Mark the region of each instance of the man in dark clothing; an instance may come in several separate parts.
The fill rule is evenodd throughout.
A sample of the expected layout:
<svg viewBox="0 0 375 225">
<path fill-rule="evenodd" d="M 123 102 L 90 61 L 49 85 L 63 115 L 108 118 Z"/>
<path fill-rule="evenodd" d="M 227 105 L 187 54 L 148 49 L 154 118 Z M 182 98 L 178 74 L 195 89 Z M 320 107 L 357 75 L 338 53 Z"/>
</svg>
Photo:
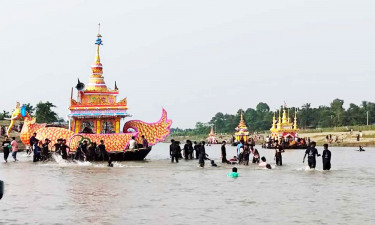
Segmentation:
<svg viewBox="0 0 375 225">
<path fill-rule="evenodd" d="M 205 152 L 205 142 L 203 141 L 200 146 L 199 162 L 199 166 L 202 167 L 204 167 L 205 163 L 205 161 L 204 160 L 208 158 L 206 157 L 207 155 Z"/>
<path fill-rule="evenodd" d="M 171 142 L 172 142 L 170 146 L 170 150 L 171 162 L 173 163 L 175 159 L 177 164 L 178 162 L 180 153 L 181 149 L 180 150 L 179 142 L 172 139 Z"/>
<path fill-rule="evenodd" d="M 144 135 L 140 136 L 142 137 L 142 144 L 143 148 L 147 148 L 148 146 L 148 141 L 145 137 Z"/>
<path fill-rule="evenodd" d="M 276 165 L 281 166 L 282 166 L 282 152 L 285 152 L 282 146 L 277 143 L 275 149 L 275 155 Z"/>
<path fill-rule="evenodd" d="M 194 146 L 195 154 L 195 158 L 198 159 L 199 157 L 199 153 L 200 145 L 196 143 L 198 142 L 194 141 Z"/>
<path fill-rule="evenodd" d="M 48 159 L 49 149 L 48 151 L 48 146 L 50 142 L 49 139 L 45 139 L 45 141 L 42 145 L 42 148 L 41 159 L 44 161 Z"/>
<path fill-rule="evenodd" d="M 107 156 L 107 152 L 105 147 L 104 140 L 100 140 L 100 144 L 98 146 L 100 154 L 100 157 L 102 158 L 103 162 Z"/>
<path fill-rule="evenodd" d="M 184 151 L 183 150 L 184 156 L 185 157 L 183 158 L 188 159 L 189 155 L 189 140 L 187 140 L 185 144 L 183 149 Z"/>
<path fill-rule="evenodd" d="M 228 161 L 226 157 L 226 149 L 225 144 L 226 146 L 226 141 L 224 141 L 222 142 L 221 151 L 222 159 L 222 163 L 227 163 Z"/>
<path fill-rule="evenodd" d="M 189 139 L 188 152 L 189 152 L 188 157 L 189 159 L 193 159 L 193 155 L 194 149 L 191 141 Z"/>
<path fill-rule="evenodd" d="M 318 153 L 317 149 L 315 148 L 316 144 L 315 142 L 311 142 L 311 145 L 306 149 L 305 154 L 303 159 L 303 163 L 304 163 L 306 155 L 308 156 L 308 164 L 310 168 L 311 169 L 316 167 L 316 156 L 321 156 Z"/>
<path fill-rule="evenodd" d="M 60 151 L 62 155 L 63 160 L 64 159 L 67 159 L 68 155 L 68 154 L 67 150 L 70 149 L 66 144 L 66 139 L 63 139 L 61 144 L 60 145 Z"/>
<path fill-rule="evenodd" d="M 324 144 L 324 150 L 322 154 L 323 168 L 323 170 L 330 170 L 331 166 L 331 153 L 328 149 L 328 144 Z"/>
<path fill-rule="evenodd" d="M 2 144 L 3 148 L 4 158 L 4 160 L 7 164 L 7 158 L 8 158 L 11 147 L 10 143 L 11 144 L 9 137 L 8 139 L 8 136 L 5 136 L 5 139 Z"/>
<path fill-rule="evenodd" d="M 33 134 L 32 136 L 29 140 L 30 148 L 31 149 L 27 150 L 27 154 L 31 154 L 31 153 L 34 149 L 34 144 L 38 142 L 37 138 L 36 140 L 36 135 L 38 134 L 34 133 Z"/>
<path fill-rule="evenodd" d="M 57 139 L 57 143 L 54 144 L 55 152 L 56 153 L 60 155 L 61 155 L 61 147 L 63 140 L 61 139 Z"/>
<path fill-rule="evenodd" d="M 96 144 L 95 142 L 91 142 L 89 148 L 88 147 L 89 152 L 88 159 L 89 161 L 93 161 L 95 160 L 96 152 L 96 147 L 97 149 Z"/>
</svg>

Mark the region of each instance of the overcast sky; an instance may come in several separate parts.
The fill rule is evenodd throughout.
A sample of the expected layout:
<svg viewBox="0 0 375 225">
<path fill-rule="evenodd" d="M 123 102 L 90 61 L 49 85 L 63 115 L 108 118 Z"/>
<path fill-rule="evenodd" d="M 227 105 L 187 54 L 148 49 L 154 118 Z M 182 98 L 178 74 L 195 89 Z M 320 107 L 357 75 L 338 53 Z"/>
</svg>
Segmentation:
<svg viewBox="0 0 375 225">
<path fill-rule="evenodd" d="M 13 110 L 16 101 L 35 104 L 40 101 L 49 101 L 55 104 L 59 115 L 65 118 L 67 114 L 71 87 L 75 86 L 78 78 L 87 83 L 95 56 L 95 41 L 98 22 L 102 24 L 103 45 L 101 49 L 101 61 L 104 67 L 104 75 L 107 85 L 112 88 L 116 80 L 120 91 L 120 98 L 128 97 L 129 113 L 136 119 L 152 122 L 158 120 L 163 106 L 173 121 L 173 127 L 193 128 L 197 121 L 208 122 L 216 112 L 234 113 L 240 108 L 254 107 L 261 101 L 268 103 L 273 110 L 287 101 L 288 106 L 300 106 L 305 103 L 312 103 L 313 107 L 327 105 L 335 98 L 344 99 L 347 106 L 350 102 L 358 104 L 363 100 L 374 101 L 375 65 L 375 1 L 353 0 L 273 0 L 255 1 L 203 0 L 97 1 L 51 1 L 9 1 L 1 1 L 0 14 L 0 73 L 2 94 L 0 109 Z"/>
</svg>

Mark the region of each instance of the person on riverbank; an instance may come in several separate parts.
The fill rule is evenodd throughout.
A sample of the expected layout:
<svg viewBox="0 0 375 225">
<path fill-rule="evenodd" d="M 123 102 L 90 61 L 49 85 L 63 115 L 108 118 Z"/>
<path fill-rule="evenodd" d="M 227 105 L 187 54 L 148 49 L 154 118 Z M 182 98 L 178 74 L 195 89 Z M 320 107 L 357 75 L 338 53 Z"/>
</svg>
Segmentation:
<svg viewBox="0 0 375 225">
<path fill-rule="evenodd" d="M 229 172 L 227 176 L 230 177 L 235 178 L 239 177 L 238 171 L 236 167 L 234 167 L 233 166 L 232 171 L 230 174 Z"/>
<path fill-rule="evenodd" d="M 323 170 L 330 170 L 331 166 L 331 151 L 328 150 L 328 144 L 324 144 L 324 150 L 322 154 Z"/>
<path fill-rule="evenodd" d="M 7 162 L 7 161 L 11 147 L 11 143 L 8 137 L 9 136 L 5 136 L 5 139 L 2 144 L 3 148 L 4 160 L 6 164 Z"/>
<path fill-rule="evenodd" d="M 282 166 L 282 153 L 285 152 L 282 146 L 278 144 L 278 143 L 277 141 L 275 148 L 275 157 L 276 165 L 281 166 Z"/>
<path fill-rule="evenodd" d="M 12 149 L 12 156 L 14 160 L 14 162 L 19 161 L 17 160 L 18 144 L 15 137 L 12 137 L 11 145 Z"/>
<path fill-rule="evenodd" d="M 308 157 L 308 165 L 310 168 L 311 169 L 315 169 L 316 165 L 316 156 L 320 157 L 320 154 L 318 154 L 318 150 L 314 147 L 316 147 L 316 142 L 311 142 L 311 145 L 306 149 L 305 154 L 303 160 L 303 164 L 307 155 Z"/>
<path fill-rule="evenodd" d="M 221 149 L 222 163 L 227 163 L 228 161 L 226 157 L 226 146 L 225 148 L 226 144 L 226 141 L 223 141 L 222 144 Z"/>
</svg>

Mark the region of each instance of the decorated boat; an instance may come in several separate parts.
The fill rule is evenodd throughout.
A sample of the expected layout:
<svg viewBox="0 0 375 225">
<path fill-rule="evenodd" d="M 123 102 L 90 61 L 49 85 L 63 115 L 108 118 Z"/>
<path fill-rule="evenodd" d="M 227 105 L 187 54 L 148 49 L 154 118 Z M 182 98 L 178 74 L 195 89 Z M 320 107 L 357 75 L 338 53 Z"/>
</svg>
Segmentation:
<svg viewBox="0 0 375 225">
<path fill-rule="evenodd" d="M 298 132 L 299 130 L 297 124 L 297 110 L 295 113 L 293 122 L 292 123 L 289 114 L 289 108 L 288 110 L 284 106 L 279 112 L 278 119 L 276 119 L 276 114 L 274 113 L 272 126 L 270 129 L 271 134 L 269 138 L 267 138 L 268 142 L 265 144 L 267 148 L 275 148 L 276 142 L 280 144 L 285 148 L 292 149 L 303 149 L 307 147 L 305 140 L 298 137 Z M 282 110 L 282 116 L 280 115 Z"/>
<path fill-rule="evenodd" d="M 240 121 L 238 125 L 235 129 L 234 142 L 231 144 L 234 146 L 236 146 L 238 142 L 240 142 L 242 140 L 245 142 L 247 142 L 250 136 L 250 134 L 246 125 L 245 121 L 244 121 L 242 112 L 241 111 L 240 120 Z"/>
<path fill-rule="evenodd" d="M 73 99 L 73 88 L 71 93 L 69 111 L 69 128 L 49 127 L 44 124 L 40 124 L 36 123 L 36 119 L 30 116 L 25 107 L 21 107 L 18 102 L 11 118 L 11 125 L 16 120 L 23 118 L 24 124 L 20 136 L 21 140 L 25 145 L 29 145 L 29 140 L 33 133 L 37 134 L 36 139 L 41 140 L 50 139 L 50 147 L 53 151 L 53 145 L 60 139 L 66 139 L 69 147 L 73 151 L 77 148 L 80 142 L 84 139 L 98 143 L 103 140 L 106 146 L 106 150 L 112 155 L 114 160 L 143 160 L 151 150 L 151 146 L 163 141 L 170 133 L 170 128 L 172 121 L 167 118 L 167 113 L 163 108 L 160 120 L 154 123 L 148 123 L 138 120 L 128 120 L 120 130 L 120 125 L 122 120 L 130 116 L 127 111 L 128 110 L 127 99 L 124 98 L 118 101 L 119 90 L 115 81 L 114 89 L 108 88 L 104 80 L 103 73 L 103 66 L 100 60 L 99 50 L 102 43 L 102 36 L 98 33 L 96 41 L 96 55 L 94 64 L 91 67 L 92 72 L 86 85 L 78 80 L 77 89 L 77 99 Z M 142 145 L 142 135 L 148 142 L 148 147 L 140 148 L 136 150 L 128 150 L 129 141 L 134 137 L 138 144 Z"/>
</svg>

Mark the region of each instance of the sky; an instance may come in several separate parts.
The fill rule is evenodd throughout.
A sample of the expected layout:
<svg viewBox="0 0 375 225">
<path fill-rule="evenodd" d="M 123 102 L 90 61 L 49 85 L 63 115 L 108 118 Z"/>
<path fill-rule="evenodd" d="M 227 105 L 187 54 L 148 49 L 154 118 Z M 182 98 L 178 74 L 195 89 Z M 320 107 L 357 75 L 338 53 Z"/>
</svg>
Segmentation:
<svg viewBox="0 0 375 225">
<path fill-rule="evenodd" d="M 310 102 L 313 107 L 328 105 L 335 98 L 344 99 L 346 106 L 352 103 L 360 104 L 362 100 L 375 102 L 373 88 L 375 81 L 375 1 L 371 0 L 266 0 L 262 1 L 248 0 L 159 0 L 87 1 L 73 0 L 23 1 L 3 0 L 0 9 L 0 74 L 2 97 L 0 101 L 0 110 L 13 111 L 16 101 L 35 105 L 40 101 L 50 101 L 57 106 L 56 111 L 60 117 L 67 118 L 71 88 L 75 86 L 79 77 L 82 82 L 87 83 L 95 56 L 95 42 L 97 31 L 97 24 L 101 23 L 102 44 L 100 53 L 106 85 L 113 89 L 115 80 L 120 91 L 119 99 L 127 97 L 131 119 L 138 119 L 148 122 L 155 122 L 160 118 L 162 107 L 167 110 L 169 118 L 173 120 L 172 127 L 193 128 L 198 121 L 207 122 L 218 112 L 234 114 L 239 109 L 255 108 L 258 102 L 267 102 L 273 111 L 285 102 L 290 106 L 299 106 Z"/>
</svg>

